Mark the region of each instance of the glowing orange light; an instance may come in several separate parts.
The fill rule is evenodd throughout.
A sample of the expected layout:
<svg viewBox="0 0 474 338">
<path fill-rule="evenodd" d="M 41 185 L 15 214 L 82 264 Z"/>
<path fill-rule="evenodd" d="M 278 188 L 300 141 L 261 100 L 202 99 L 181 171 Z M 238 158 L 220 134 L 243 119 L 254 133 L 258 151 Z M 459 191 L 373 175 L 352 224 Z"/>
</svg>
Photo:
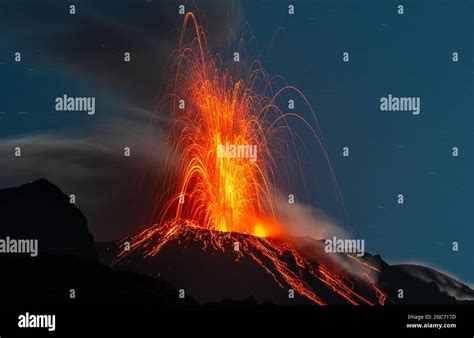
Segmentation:
<svg viewBox="0 0 474 338">
<path fill-rule="evenodd" d="M 139 249 L 144 251 L 145 257 L 155 255 L 171 240 L 198 236 L 204 247 L 210 246 L 223 251 L 232 247 L 236 241 L 241 243 L 238 258 L 245 254 L 255 260 L 280 286 L 287 285 L 316 304 L 325 304 L 303 277 L 303 273 L 316 281 L 320 282 L 352 304 L 374 304 L 355 292 L 348 277 L 340 271 L 333 271 L 324 264 L 314 267 L 298 253 L 294 247 L 285 240 L 285 233 L 275 210 L 277 192 L 274 186 L 277 167 L 271 146 L 278 142 L 277 131 L 290 129 L 285 118 L 298 116 L 293 113 L 284 113 L 275 105 L 275 96 L 267 98 L 265 91 L 271 87 L 270 79 L 259 62 L 253 61 L 246 69 L 244 64 L 237 71 L 232 72 L 217 60 L 209 51 L 206 38 L 193 13 L 186 13 L 184 20 L 177 57 L 176 72 L 167 95 L 162 102 L 163 109 L 171 110 L 171 126 L 170 143 L 175 150 L 168 160 L 171 168 L 178 171 L 179 181 L 171 183 L 157 224 L 128 239 L 131 243 L 131 251 Z M 194 38 L 189 44 L 184 42 L 189 22 L 195 30 Z M 381 304 L 385 301 L 385 294 L 370 280 Z M 124 250 L 117 258 L 116 262 L 130 253 Z M 210 230 L 205 232 L 192 232 L 195 227 Z M 258 92 L 259 84 L 266 83 L 262 92 Z M 372 267 L 356 260 L 367 269 Z M 304 121 L 312 131 L 311 125 Z M 294 265 L 287 264 L 289 259 Z"/>
<path fill-rule="evenodd" d="M 257 224 L 255 227 L 253 235 L 257 237 L 265 237 L 266 235 L 266 233 L 263 226 L 261 224 Z"/>
</svg>

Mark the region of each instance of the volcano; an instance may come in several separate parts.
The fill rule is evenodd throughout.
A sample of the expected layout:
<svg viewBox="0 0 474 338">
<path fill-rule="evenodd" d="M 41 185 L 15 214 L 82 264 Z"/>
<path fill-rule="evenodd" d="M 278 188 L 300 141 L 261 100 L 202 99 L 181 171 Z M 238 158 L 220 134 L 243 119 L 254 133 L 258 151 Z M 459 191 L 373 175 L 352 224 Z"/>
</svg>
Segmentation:
<svg viewBox="0 0 474 338">
<path fill-rule="evenodd" d="M 251 235 L 236 233 L 227 233 L 205 229 L 186 224 L 183 232 L 168 240 L 155 255 L 145 254 L 157 243 L 150 239 L 147 245 L 140 250 L 133 251 L 117 261 L 123 246 L 129 241 L 133 241 L 133 237 L 121 241 L 97 243 L 96 247 L 102 264 L 110 264 L 119 269 L 130 270 L 168 281 L 178 289 L 183 290 L 201 304 L 216 303 L 226 300 L 239 301 L 250 298 L 259 303 L 269 303 L 281 305 L 306 305 L 315 304 L 312 300 L 294 290 L 284 279 L 272 260 L 249 243 L 258 243 L 279 248 L 283 245 L 286 249 L 272 251 L 279 255 L 278 264 L 283 264 L 287 270 L 295 272 L 308 289 L 312 290 L 324 304 L 335 305 L 354 304 L 343 295 L 349 295 L 359 304 L 374 305 L 383 303 L 388 305 L 403 304 L 464 304 L 472 301 L 458 300 L 442 290 L 436 283 L 423 281 L 397 266 L 389 265 L 377 255 L 365 254 L 362 258 L 344 254 L 328 254 L 324 252 L 324 241 L 305 237 L 294 237 L 284 243 Z M 337 270 L 337 274 L 327 278 L 339 278 L 331 283 L 326 282 L 322 274 Z M 345 284 L 353 293 L 345 291 L 342 295 L 337 283 Z M 400 289 L 405 290 L 405 297 L 401 298 L 397 296 Z M 378 287 L 374 289 L 375 284 L 368 282 L 369 275 L 371 280 L 376 280 Z M 291 252 L 290 247 L 297 251 L 297 255 Z M 295 257 L 301 257 L 305 262 L 298 261 Z M 241 244 L 236 248 L 236 242 Z"/>
<path fill-rule="evenodd" d="M 320 276 L 321 266 L 338 273 L 354 292 L 373 304 L 378 304 L 379 297 L 364 275 L 369 274 L 386 296 L 385 304 L 433 305 L 456 304 L 473 304 L 473 290 L 468 286 L 435 270 L 415 265 L 389 265 L 377 255 L 366 254 L 361 258 L 340 254 L 328 254 L 324 252 L 324 242 L 307 237 L 288 238 L 282 243 L 275 239 L 237 233 L 204 229 L 185 223 L 152 255 L 157 244 L 163 243 L 157 235 L 171 228 L 164 227 L 147 229 L 156 232 L 142 246 L 117 261 L 126 241 L 132 241 L 135 236 L 119 241 L 95 243 L 88 230 L 87 221 L 78 208 L 68 203 L 68 197 L 56 186 L 43 179 L 20 187 L 0 190 L 0 195 L 9 206 L 2 211 L 7 220 L 15 220 L 14 228 L 5 223 L 4 233 L 20 238 L 39 237 L 39 257 L 3 255 L 1 262 L 6 279 L 1 282 L 2 299 L 9 304 L 50 303 L 61 304 L 69 301 L 67 290 L 73 287 L 80 291 L 80 302 L 90 304 L 117 302 L 178 306 L 193 304 L 221 303 L 227 299 L 236 304 L 252 304 L 265 303 L 293 305 L 314 304 L 309 298 L 295 291 L 294 298 L 290 298 L 292 288 L 279 271 L 292 272 L 326 304 L 351 304 L 348 300 L 314 275 Z M 264 253 L 276 255 L 283 266 L 277 266 Z M 14 215 L 34 215 L 36 233 L 32 231 L 31 217 L 14 217 Z M 53 231 L 60 216 L 65 231 Z M 179 289 L 185 290 L 185 299 L 178 299 Z M 398 298 L 399 289 L 404 290 L 404 298 Z M 295 257 L 306 260 L 304 264 Z M 368 304 L 358 299 L 360 304 Z M 82 234 L 73 237 L 69 234 Z"/>
</svg>

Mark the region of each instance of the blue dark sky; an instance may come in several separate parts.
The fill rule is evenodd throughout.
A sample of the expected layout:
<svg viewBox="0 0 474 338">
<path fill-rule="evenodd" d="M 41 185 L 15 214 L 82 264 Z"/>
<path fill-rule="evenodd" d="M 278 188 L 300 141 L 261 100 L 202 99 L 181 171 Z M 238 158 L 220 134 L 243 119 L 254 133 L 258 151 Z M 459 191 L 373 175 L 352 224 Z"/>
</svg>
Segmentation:
<svg viewBox="0 0 474 338">
<path fill-rule="evenodd" d="M 245 21 L 249 23 L 258 42 L 260 58 L 270 74 L 280 74 L 303 92 L 317 113 L 346 207 L 349 224 L 338 214 L 319 149 L 310 137 L 305 138 L 309 156 L 306 168 L 310 203 L 331 213 L 350 229 L 354 237 L 366 239 L 366 251 L 379 254 L 389 262 L 421 262 L 440 269 L 470 283 L 474 282 L 473 140 L 474 42 L 474 1 L 403 1 L 405 15 L 398 15 L 395 1 L 295 1 L 247 1 L 217 6 L 213 3 L 198 4 L 203 14 L 209 15 L 208 29 L 219 46 L 226 43 L 226 37 L 212 32 L 229 27 L 224 18 L 229 13 L 234 14 L 236 31 Z M 42 7 L 37 2 L 23 1 L 0 4 L 0 84 L 0 137 L 9 142 L 38 135 L 53 142 L 67 142 L 64 138 L 78 137 L 90 141 L 84 149 L 95 143 L 121 149 L 123 144 L 115 138 L 104 140 L 107 128 L 119 117 L 125 125 L 137 119 L 124 106 L 137 110 L 152 111 L 163 76 L 167 57 L 175 45 L 181 18 L 175 14 L 174 4 L 165 6 L 153 1 L 119 1 L 112 6 L 92 1 L 77 2 L 79 10 L 74 18 L 64 14 L 65 9 L 52 0 Z M 62 114 L 54 111 L 54 97 L 64 94 L 97 97 L 97 114 L 93 120 L 86 114 Z M 421 115 L 415 116 L 407 112 L 379 111 L 379 99 L 387 95 L 421 97 Z M 9 162 L 9 149 L 1 148 L 2 166 L 12 173 L 0 175 L 2 186 L 17 184 L 35 178 L 36 172 Z M 98 238 L 107 238 L 107 231 L 117 219 L 93 220 L 105 208 L 97 203 L 83 206 L 92 210 L 89 222 Z M 131 51 L 135 61 L 130 67 L 117 61 L 125 49 Z M 85 185 L 86 178 L 78 179 L 83 171 L 78 171 L 71 189 Z M 22 50 L 23 63 L 13 63 L 13 52 Z M 288 3 L 295 4 L 295 16 L 287 15 Z M 452 146 L 460 147 L 460 155 L 456 158 L 451 156 Z M 405 205 L 397 205 L 397 197 L 400 193 L 405 195 Z M 343 51 L 350 52 L 350 62 L 342 63 Z M 342 157 L 343 146 L 350 146 L 350 157 Z M 453 51 L 459 52 L 459 62 L 453 64 L 451 57 Z M 452 241 L 459 241 L 459 253 L 451 250 Z M 96 164 L 96 157 L 76 161 Z M 66 177 L 58 175 L 59 183 L 69 184 Z M 92 189 L 102 189 L 101 183 L 93 183 Z M 111 170 L 107 163 L 96 170 Z M 34 167 L 44 166 L 38 159 Z M 132 231 L 124 225 L 122 231 Z"/>
<path fill-rule="evenodd" d="M 364 238 L 369 251 L 380 254 L 391 262 L 417 261 L 426 262 L 469 281 L 474 281 L 473 182 L 474 45 L 473 41 L 474 1 L 450 2 L 446 1 L 404 2 L 405 15 L 397 15 L 397 1 L 295 1 L 287 2 L 263 1 L 258 4 L 248 1 L 245 14 L 262 46 L 274 39 L 270 49 L 263 50 L 262 55 L 266 68 L 272 73 L 282 74 L 288 82 L 300 88 L 317 111 L 342 193 L 355 237 Z M 379 111 L 380 98 L 389 94 L 396 96 L 416 96 L 421 98 L 421 115 L 415 116 L 407 112 Z M 460 251 L 454 254 L 450 248 L 453 241 L 459 241 Z M 399 192 L 405 195 L 405 205 L 399 206 L 396 199 Z M 341 157 L 343 146 L 350 146 L 350 158 Z M 457 159 L 450 155 L 453 146 L 459 146 L 460 155 Z M 287 7 L 290 3 L 295 5 L 295 16 L 287 15 Z M 350 63 L 342 63 L 343 51 L 350 52 Z M 460 54 L 459 63 L 453 63 L 451 57 L 454 50 Z M 319 150 L 315 143 L 314 154 L 316 164 Z"/>
</svg>

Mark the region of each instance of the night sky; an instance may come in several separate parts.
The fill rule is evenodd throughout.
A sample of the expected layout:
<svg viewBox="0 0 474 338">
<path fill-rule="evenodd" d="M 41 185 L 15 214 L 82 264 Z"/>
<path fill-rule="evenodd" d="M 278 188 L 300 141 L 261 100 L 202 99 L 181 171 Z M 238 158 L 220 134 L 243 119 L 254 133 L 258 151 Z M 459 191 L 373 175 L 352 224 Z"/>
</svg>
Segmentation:
<svg viewBox="0 0 474 338">
<path fill-rule="evenodd" d="M 348 220 L 339 211 L 318 144 L 302 129 L 307 154 L 305 170 L 308 194 L 300 200 L 330 214 L 356 238 L 365 238 L 367 251 L 381 256 L 390 263 L 416 262 L 440 269 L 468 283 L 474 283 L 473 182 L 474 1 L 403 1 L 404 15 L 397 14 L 398 1 L 298 1 L 197 2 L 200 13 L 207 16 L 207 28 L 215 51 L 221 54 L 248 21 L 258 42 L 256 53 L 270 74 L 281 74 L 288 83 L 300 89 L 316 111 L 344 201 Z M 3 1 L 0 5 L 0 84 L 0 184 L 1 188 L 22 184 L 44 176 L 66 192 L 77 194 L 77 206 L 84 212 L 96 240 L 110 240 L 136 232 L 150 221 L 146 211 L 153 199 L 137 198 L 142 160 L 166 138 L 166 129 L 149 131 L 149 120 L 162 86 L 170 53 L 176 48 L 182 19 L 174 2 L 130 1 L 114 2 L 76 1 L 77 15 L 68 15 L 69 3 L 54 1 Z M 90 116 L 81 112 L 58 112 L 54 110 L 54 98 L 64 94 L 96 97 L 96 115 Z M 388 95 L 421 97 L 421 114 L 416 116 L 409 112 L 380 110 L 380 98 Z M 124 161 L 121 149 L 128 145 L 132 147 L 133 161 Z M 124 50 L 132 53 L 132 63 L 122 63 Z M 13 157 L 13 147 L 23 146 L 21 159 Z M 296 98 L 296 110 L 302 114 L 309 112 Z M 350 52 L 350 62 L 342 62 L 342 52 Z M 350 147 L 350 157 L 342 157 L 342 147 Z M 452 241 L 459 241 L 459 252 L 451 251 Z M 288 15 L 288 4 L 295 4 L 295 15 Z M 405 204 L 397 204 L 397 194 L 404 194 Z M 14 54 L 21 51 L 22 62 L 14 62 Z M 459 62 L 452 62 L 452 52 L 459 52 Z M 459 147 L 459 157 L 453 157 L 451 149 Z M 158 112 L 165 122 L 167 112 Z M 294 191 L 300 197 L 300 187 Z"/>
</svg>

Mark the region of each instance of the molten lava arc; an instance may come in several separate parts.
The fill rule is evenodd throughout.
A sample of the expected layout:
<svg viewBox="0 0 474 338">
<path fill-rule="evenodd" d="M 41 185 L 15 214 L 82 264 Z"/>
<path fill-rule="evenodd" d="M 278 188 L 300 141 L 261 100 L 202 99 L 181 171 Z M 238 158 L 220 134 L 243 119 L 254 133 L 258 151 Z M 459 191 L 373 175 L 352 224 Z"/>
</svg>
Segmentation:
<svg viewBox="0 0 474 338">
<path fill-rule="evenodd" d="M 186 13 L 176 55 L 175 71 L 166 93 L 160 103 L 161 110 L 170 112 L 170 144 L 174 150 L 167 161 L 180 179 L 169 183 L 169 189 L 165 194 L 164 207 L 155 225 L 130 238 L 131 251 L 140 250 L 146 257 L 156 255 L 170 241 L 176 239 L 185 240 L 192 236 L 203 242 L 203 247 L 211 246 L 218 250 L 233 250 L 233 243 L 240 242 L 240 248 L 236 253 L 238 259 L 243 255 L 249 256 L 269 274 L 280 287 L 288 286 L 314 303 L 322 305 L 327 303 L 315 292 L 313 285 L 323 285 L 351 304 L 373 304 L 373 302 L 354 291 L 353 283 L 342 269 L 325 262 L 311 263 L 301 255 L 288 240 L 276 206 L 278 180 L 285 177 L 284 171 L 286 163 L 281 161 L 280 153 L 288 149 L 288 139 L 293 135 L 287 121 L 290 117 L 299 119 L 311 129 L 326 156 L 326 150 L 310 123 L 293 113 L 283 113 L 276 104 L 277 95 L 294 87 L 286 87 L 270 95 L 274 87 L 269 76 L 257 60 L 242 62 L 226 67 L 224 62 L 211 53 L 206 36 L 193 13 Z M 382 305 L 386 296 L 367 274 L 366 282 Z M 204 235 L 196 235 L 195 228 L 210 230 Z M 360 262 L 361 268 L 373 273 L 367 263 Z M 117 258 L 117 262 L 130 253 L 123 250 Z M 194 33 L 191 40 L 187 41 L 190 31 Z"/>
</svg>

